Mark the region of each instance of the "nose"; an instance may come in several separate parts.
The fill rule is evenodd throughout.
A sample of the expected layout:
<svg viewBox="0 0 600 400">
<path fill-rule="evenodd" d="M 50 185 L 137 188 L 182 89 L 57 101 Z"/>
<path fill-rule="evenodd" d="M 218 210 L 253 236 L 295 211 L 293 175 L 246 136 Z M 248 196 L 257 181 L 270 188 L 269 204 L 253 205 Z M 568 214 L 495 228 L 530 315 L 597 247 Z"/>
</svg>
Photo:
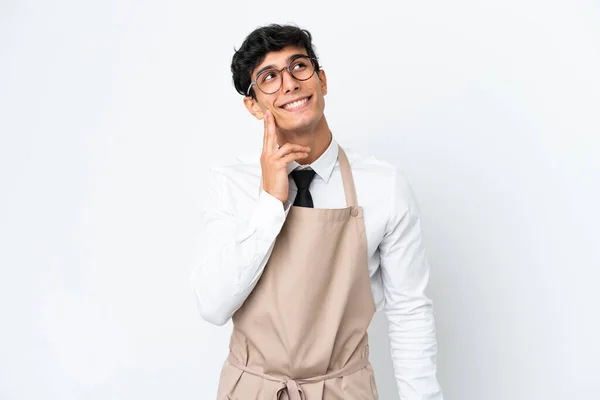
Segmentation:
<svg viewBox="0 0 600 400">
<path fill-rule="evenodd" d="M 298 80 L 296 80 L 285 68 L 282 72 L 282 92 L 285 94 L 296 91 L 300 89 L 300 85 Z"/>
</svg>

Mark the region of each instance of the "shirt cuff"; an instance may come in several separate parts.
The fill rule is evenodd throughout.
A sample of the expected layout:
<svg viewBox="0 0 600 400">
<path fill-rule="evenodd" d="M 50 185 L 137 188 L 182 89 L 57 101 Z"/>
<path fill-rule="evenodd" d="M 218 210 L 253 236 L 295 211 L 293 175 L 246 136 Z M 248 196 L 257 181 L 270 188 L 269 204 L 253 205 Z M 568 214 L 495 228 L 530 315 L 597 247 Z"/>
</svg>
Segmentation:
<svg viewBox="0 0 600 400">
<path fill-rule="evenodd" d="M 267 192 L 263 190 L 260 194 L 254 211 L 250 219 L 250 226 L 260 232 L 262 237 L 268 240 L 273 240 L 277 235 L 281 229 L 290 209 L 290 204 L 287 200 L 284 204 L 278 199 Z"/>
</svg>

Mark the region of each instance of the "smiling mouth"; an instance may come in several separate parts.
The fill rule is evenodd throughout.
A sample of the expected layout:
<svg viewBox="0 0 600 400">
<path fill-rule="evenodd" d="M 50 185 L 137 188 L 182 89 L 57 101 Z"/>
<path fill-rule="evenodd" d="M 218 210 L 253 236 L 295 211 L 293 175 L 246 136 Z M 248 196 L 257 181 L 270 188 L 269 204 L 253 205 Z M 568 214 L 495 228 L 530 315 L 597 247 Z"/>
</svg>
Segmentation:
<svg viewBox="0 0 600 400">
<path fill-rule="evenodd" d="M 285 104 L 285 105 L 280 107 L 284 109 L 284 110 L 291 111 L 293 111 L 302 108 L 309 102 L 313 95 L 309 95 L 311 96 L 308 96 L 293 102 Z"/>
</svg>

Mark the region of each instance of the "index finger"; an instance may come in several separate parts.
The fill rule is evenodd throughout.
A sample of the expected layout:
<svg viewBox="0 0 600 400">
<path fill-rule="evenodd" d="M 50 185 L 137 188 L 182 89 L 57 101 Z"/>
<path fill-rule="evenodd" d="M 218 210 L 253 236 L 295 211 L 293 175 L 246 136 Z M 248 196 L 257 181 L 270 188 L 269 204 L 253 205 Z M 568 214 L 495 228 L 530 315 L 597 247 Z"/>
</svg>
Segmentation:
<svg viewBox="0 0 600 400">
<path fill-rule="evenodd" d="M 265 113 L 265 142 L 266 148 L 270 155 L 277 150 L 277 141 L 276 126 L 273 115 L 268 109 Z"/>
<path fill-rule="evenodd" d="M 268 144 L 267 137 L 268 137 L 267 132 L 267 122 L 268 117 L 266 111 L 265 114 L 263 118 L 264 129 L 263 140 L 263 152 L 266 152 L 268 148 Z"/>
</svg>

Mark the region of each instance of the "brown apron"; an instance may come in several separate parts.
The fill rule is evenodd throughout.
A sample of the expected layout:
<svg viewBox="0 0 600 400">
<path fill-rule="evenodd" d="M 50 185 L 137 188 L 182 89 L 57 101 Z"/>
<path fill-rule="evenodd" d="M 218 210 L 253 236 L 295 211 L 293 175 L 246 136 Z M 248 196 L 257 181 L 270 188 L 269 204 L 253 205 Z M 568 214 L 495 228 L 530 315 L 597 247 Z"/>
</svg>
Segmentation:
<svg viewBox="0 0 600 400">
<path fill-rule="evenodd" d="M 277 238 L 272 253 L 256 286 L 244 303 L 234 314 L 229 356 L 222 369 L 218 390 L 217 400 L 377 400 L 378 396 L 369 356 L 367 329 L 375 312 L 368 271 L 367 245 L 362 208 L 358 206 L 352 172 L 345 152 L 340 146 L 338 158 L 342 175 L 347 207 L 338 209 L 309 208 L 292 206 Z"/>
</svg>

